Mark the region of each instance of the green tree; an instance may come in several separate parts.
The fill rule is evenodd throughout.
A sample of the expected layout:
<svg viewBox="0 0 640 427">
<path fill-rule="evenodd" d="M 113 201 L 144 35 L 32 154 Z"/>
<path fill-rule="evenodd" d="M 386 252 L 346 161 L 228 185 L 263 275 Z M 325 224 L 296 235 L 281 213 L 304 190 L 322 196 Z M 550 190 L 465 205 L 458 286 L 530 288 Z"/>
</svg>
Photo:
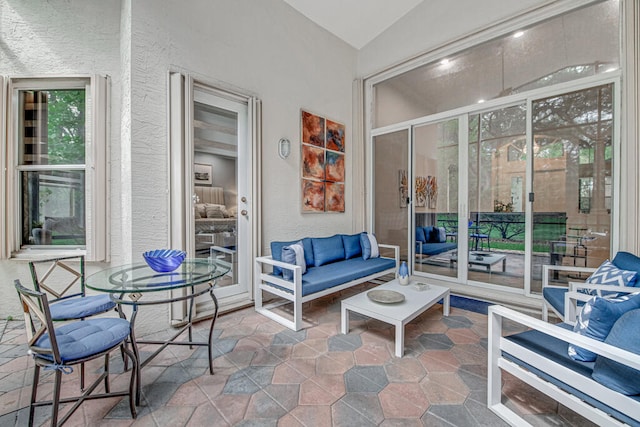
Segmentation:
<svg viewBox="0 0 640 427">
<path fill-rule="evenodd" d="M 48 150 L 49 164 L 83 164 L 85 160 L 85 111 L 86 103 L 85 90 L 48 90 Z"/>
</svg>

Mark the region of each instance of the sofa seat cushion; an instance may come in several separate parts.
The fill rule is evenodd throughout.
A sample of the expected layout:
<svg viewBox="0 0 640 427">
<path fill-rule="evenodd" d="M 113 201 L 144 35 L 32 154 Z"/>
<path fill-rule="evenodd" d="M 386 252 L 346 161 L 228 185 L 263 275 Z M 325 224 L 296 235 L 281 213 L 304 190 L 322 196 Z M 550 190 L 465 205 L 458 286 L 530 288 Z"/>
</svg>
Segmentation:
<svg viewBox="0 0 640 427">
<path fill-rule="evenodd" d="M 307 272 L 302 277 L 302 295 L 305 296 L 373 274 L 389 269 L 395 268 L 395 260 L 387 258 L 380 258 L 365 259 L 359 258 L 355 258 L 325 265 L 324 266 L 307 268 Z M 291 291 L 275 284 L 271 283 L 271 285 L 286 292 L 291 293 Z"/>
<path fill-rule="evenodd" d="M 509 336 L 505 338 L 544 357 L 549 360 L 557 363 L 577 373 L 590 378 L 594 369 L 595 362 L 582 362 L 571 359 L 568 355 L 568 343 L 559 339 L 536 330 L 530 330 L 524 332 Z M 583 400 L 593 406 L 613 415 L 616 418 L 632 426 L 640 426 L 637 420 L 634 420 L 618 411 L 606 405 L 587 394 L 565 383 L 560 381 L 543 370 L 537 368 L 507 353 L 503 352 L 503 356 L 517 364 L 526 368 L 536 375 L 557 386 L 561 389 Z M 568 330 L 572 330 L 573 326 L 563 323 L 557 326 Z M 635 400 L 640 401 L 640 395 L 635 396 L 629 396 Z"/>
<path fill-rule="evenodd" d="M 422 243 L 422 250 L 421 254 L 430 256 L 440 254 L 440 253 L 455 249 L 457 248 L 457 243 L 453 242 L 446 242 L 442 243 Z M 416 253 L 420 255 L 420 246 L 416 244 Z"/>
<path fill-rule="evenodd" d="M 568 288 L 562 287 L 543 287 L 543 294 L 544 300 L 552 306 L 558 313 L 562 313 L 564 316 L 565 308 L 565 296 L 568 291 Z M 578 301 L 578 306 L 584 306 L 584 301 Z"/>
<path fill-rule="evenodd" d="M 309 268 L 303 277 L 302 286 L 302 292 L 303 296 L 318 292 L 335 286 L 395 267 L 395 260 L 387 258 L 371 258 L 367 260 L 360 258 L 353 258 L 351 259 L 322 266 Z"/>
</svg>

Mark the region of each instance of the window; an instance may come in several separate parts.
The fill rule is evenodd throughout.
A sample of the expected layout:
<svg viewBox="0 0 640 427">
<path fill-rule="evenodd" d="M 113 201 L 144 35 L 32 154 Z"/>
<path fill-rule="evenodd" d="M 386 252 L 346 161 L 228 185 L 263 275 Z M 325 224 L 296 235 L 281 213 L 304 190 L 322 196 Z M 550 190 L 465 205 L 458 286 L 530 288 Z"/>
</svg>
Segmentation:
<svg viewBox="0 0 640 427">
<path fill-rule="evenodd" d="M 7 123 L 10 127 L 7 160 L 10 169 L 16 172 L 10 176 L 7 209 L 8 226 L 6 232 L 12 243 L 7 252 L 17 256 L 26 251 L 31 255 L 43 250 L 85 249 L 88 260 L 104 260 L 107 254 L 106 221 L 106 78 L 98 77 L 79 78 L 25 79 L 17 78 L 9 79 L 10 106 Z"/>
</svg>

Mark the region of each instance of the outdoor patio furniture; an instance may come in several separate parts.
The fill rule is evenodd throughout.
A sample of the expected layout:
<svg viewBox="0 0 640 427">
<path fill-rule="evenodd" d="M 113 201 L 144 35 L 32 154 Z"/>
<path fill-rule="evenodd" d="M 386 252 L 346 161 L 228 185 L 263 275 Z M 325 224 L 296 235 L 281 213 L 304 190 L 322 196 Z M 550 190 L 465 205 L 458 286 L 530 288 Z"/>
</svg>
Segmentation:
<svg viewBox="0 0 640 427">
<path fill-rule="evenodd" d="M 389 274 L 395 274 L 399 265 L 399 246 L 372 243 L 371 234 L 364 232 L 351 235 L 338 234 L 333 236 L 321 238 L 316 237 L 312 238 L 307 237 L 288 242 L 276 241 L 271 242 L 271 256 L 255 257 L 255 308 L 257 312 L 295 331 L 303 328 L 302 316 L 303 304 L 322 297 Z M 289 319 L 279 313 L 275 309 L 289 302 L 293 304 L 293 320 Z M 262 292 L 284 299 L 264 305 Z M 394 252 L 393 258 L 383 256 L 379 251 L 383 248 Z"/>
<path fill-rule="evenodd" d="M 616 267 L 621 270 L 636 272 L 636 277 L 625 286 L 621 286 L 615 276 L 603 278 L 607 283 L 591 283 L 571 282 L 566 285 L 549 285 L 549 273 L 560 271 L 578 273 L 594 273 L 598 269 L 589 267 L 580 267 L 556 265 L 543 265 L 542 290 L 543 301 L 542 312 L 542 319 L 547 322 L 549 309 L 551 309 L 561 320 L 565 321 L 565 302 L 567 292 L 574 292 L 578 290 L 599 295 L 603 292 L 618 292 L 616 293 L 632 292 L 640 290 L 637 286 L 640 285 L 640 258 L 630 253 L 620 251 L 611 262 Z M 578 304 L 584 303 L 579 300 Z"/>
<path fill-rule="evenodd" d="M 123 396 L 128 396 L 130 410 L 132 418 L 136 417 L 134 384 L 138 373 L 135 355 L 124 345 L 131 332 L 130 323 L 124 318 L 97 318 L 73 321 L 54 328 L 47 296 L 44 292 L 30 290 L 21 285 L 19 280 L 15 280 L 15 286 L 23 307 L 29 352 L 35 363 L 29 414 L 29 426 L 33 425 L 35 406 L 52 405 L 51 426 L 62 425 L 85 400 Z M 84 390 L 80 396 L 68 397 L 61 397 L 62 374 L 69 374 L 73 372 L 73 365 L 80 364 L 104 356 L 104 370 L 90 386 Z M 111 392 L 109 381 L 109 356 L 112 351 L 118 348 L 130 358 L 132 367 L 128 390 Z M 38 401 L 38 388 L 41 368 L 54 371 L 54 384 L 51 399 Z M 59 404 L 74 402 L 75 403 L 58 423 Z M 104 381 L 105 392 L 100 394 L 92 394 L 98 385 Z"/>
<path fill-rule="evenodd" d="M 84 255 L 76 256 L 30 261 L 29 266 L 35 291 L 40 292 L 45 292 L 53 298 L 49 300 L 51 317 L 54 322 L 59 321 L 78 320 L 107 312 L 115 309 L 116 305 L 108 295 L 104 294 L 87 296 L 85 285 L 85 260 Z M 82 363 L 80 386 L 84 390 L 85 370 Z M 77 263 L 77 267 L 72 266 Z"/>
</svg>

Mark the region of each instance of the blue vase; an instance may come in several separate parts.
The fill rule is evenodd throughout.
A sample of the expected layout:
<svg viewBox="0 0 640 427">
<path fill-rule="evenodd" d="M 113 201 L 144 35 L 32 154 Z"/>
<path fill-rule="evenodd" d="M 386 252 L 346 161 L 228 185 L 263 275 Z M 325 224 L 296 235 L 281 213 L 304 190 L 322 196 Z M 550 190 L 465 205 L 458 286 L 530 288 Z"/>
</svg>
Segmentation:
<svg viewBox="0 0 640 427">
<path fill-rule="evenodd" d="M 409 278 L 409 273 L 407 263 L 404 261 L 402 261 L 400 266 L 398 270 L 398 277 L 400 284 L 408 284 Z"/>
</svg>

